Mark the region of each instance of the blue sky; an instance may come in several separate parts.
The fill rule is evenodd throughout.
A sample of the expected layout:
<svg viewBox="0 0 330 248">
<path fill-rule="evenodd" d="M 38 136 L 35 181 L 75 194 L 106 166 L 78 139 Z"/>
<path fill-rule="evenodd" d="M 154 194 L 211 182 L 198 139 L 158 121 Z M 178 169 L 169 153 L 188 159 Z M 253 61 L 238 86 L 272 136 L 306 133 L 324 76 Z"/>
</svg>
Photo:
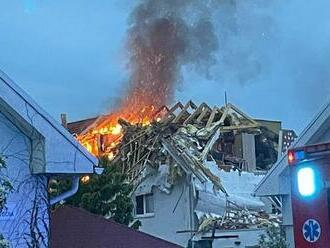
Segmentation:
<svg viewBox="0 0 330 248">
<path fill-rule="evenodd" d="M 176 93 L 176 100 L 186 101 L 192 99 L 197 102 L 205 101 L 210 105 L 222 105 L 225 90 L 231 102 L 253 117 L 282 120 L 284 127 L 293 128 L 300 131 L 330 96 L 330 16 L 327 12 L 330 8 L 330 1 L 326 0 L 307 1 L 302 4 L 300 0 L 275 1 L 247 0 L 237 2 L 234 9 L 227 4 L 223 4 L 215 14 L 213 18 L 219 40 L 218 63 L 211 71 L 212 79 L 206 80 L 188 68 L 183 68 L 183 80 L 178 86 Z M 132 0 L 56 0 L 0 0 L 0 67 L 50 113 L 58 120 L 61 112 L 67 113 L 70 121 L 92 116 L 109 111 L 118 102 L 125 88 L 125 81 L 127 77 L 126 62 L 124 47 L 129 14 L 136 2 Z"/>
</svg>

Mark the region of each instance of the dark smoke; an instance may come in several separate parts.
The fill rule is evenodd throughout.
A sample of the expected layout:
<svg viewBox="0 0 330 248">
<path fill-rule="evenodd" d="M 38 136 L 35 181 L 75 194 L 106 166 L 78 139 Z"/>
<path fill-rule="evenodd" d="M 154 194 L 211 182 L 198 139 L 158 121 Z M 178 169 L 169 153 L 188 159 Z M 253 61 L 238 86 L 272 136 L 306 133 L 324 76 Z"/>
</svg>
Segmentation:
<svg viewBox="0 0 330 248">
<path fill-rule="evenodd" d="M 216 63 L 215 54 L 218 49 L 218 39 L 212 23 L 212 7 L 216 4 L 212 1 L 202 0 L 141 0 L 134 9 L 130 17 L 130 27 L 128 31 L 128 40 L 129 64 L 131 72 L 128 93 L 123 105 L 135 108 L 138 106 L 141 108 L 152 105 L 159 107 L 170 102 L 173 98 L 176 84 L 180 82 L 182 66 L 187 65 L 203 76 L 210 78 L 209 68 Z"/>
</svg>

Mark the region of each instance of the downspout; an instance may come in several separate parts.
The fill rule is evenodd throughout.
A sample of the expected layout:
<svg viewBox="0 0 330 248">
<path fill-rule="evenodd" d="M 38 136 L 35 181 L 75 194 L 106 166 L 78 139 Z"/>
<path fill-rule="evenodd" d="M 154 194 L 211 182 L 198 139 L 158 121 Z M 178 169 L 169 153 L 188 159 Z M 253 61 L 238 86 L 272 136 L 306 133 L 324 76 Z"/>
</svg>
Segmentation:
<svg viewBox="0 0 330 248">
<path fill-rule="evenodd" d="M 78 176 L 74 176 L 73 175 L 72 180 L 71 188 L 67 191 L 51 199 L 50 200 L 50 204 L 52 205 L 57 203 L 68 198 L 76 193 L 78 193 L 77 192 L 79 188 L 79 183 L 80 177 Z"/>
</svg>

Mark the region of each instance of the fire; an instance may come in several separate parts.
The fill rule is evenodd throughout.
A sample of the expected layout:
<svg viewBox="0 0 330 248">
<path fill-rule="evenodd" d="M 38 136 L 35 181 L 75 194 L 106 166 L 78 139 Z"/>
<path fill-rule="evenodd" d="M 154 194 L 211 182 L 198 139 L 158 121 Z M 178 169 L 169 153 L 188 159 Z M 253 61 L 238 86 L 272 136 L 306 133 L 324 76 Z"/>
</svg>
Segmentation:
<svg viewBox="0 0 330 248">
<path fill-rule="evenodd" d="M 78 137 L 78 141 L 85 146 L 88 151 L 99 157 L 104 155 L 112 159 L 116 156 L 117 148 L 123 137 L 124 128 L 118 122 L 121 118 L 130 123 L 147 126 L 154 122 L 160 122 L 157 110 L 168 104 L 174 99 L 175 89 L 182 77 L 181 72 L 182 66 L 190 65 L 198 72 L 209 76 L 209 68 L 216 62 L 218 46 L 218 40 L 213 27 L 210 14 L 212 4 L 202 4 L 203 1 L 182 1 L 176 9 L 166 0 L 159 1 L 141 1 L 131 13 L 125 50 L 127 50 L 128 65 L 127 90 L 121 98 L 120 107 L 113 113 L 100 119 Z M 185 13 L 189 12 L 192 8 L 197 10 L 193 18 L 182 18 Z"/>
<path fill-rule="evenodd" d="M 120 124 L 118 123 L 114 125 L 115 126 L 111 125 L 107 126 L 102 128 L 93 130 L 93 134 L 103 134 L 101 135 L 107 134 L 120 135 L 122 131 L 122 128 Z"/>
<path fill-rule="evenodd" d="M 108 154 L 108 158 L 110 161 L 114 159 L 115 155 L 113 152 L 111 152 Z"/>
<path fill-rule="evenodd" d="M 81 181 L 84 185 L 85 184 L 89 183 L 90 179 L 90 176 L 86 175 L 87 176 L 83 176 L 81 179 Z"/>
<path fill-rule="evenodd" d="M 126 121 L 131 124 L 138 124 L 144 126 L 148 126 L 154 121 L 160 122 L 161 118 L 157 115 L 156 107 L 153 105 L 140 108 L 137 107 L 138 111 L 133 111 L 132 106 L 118 110 L 116 112 L 106 116 L 101 117 L 96 123 L 96 125 L 90 128 L 85 132 L 81 134 L 77 137 L 78 140 L 89 152 L 98 157 L 105 156 L 110 160 L 114 159 L 117 153 L 117 148 L 121 141 L 123 137 L 123 127 L 120 125 L 119 120 L 122 119 Z"/>
<path fill-rule="evenodd" d="M 118 145 L 121 141 L 123 137 L 124 127 L 121 126 L 119 120 L 122 119 L 129 123 L 147 126 L 154 122 L 161 122 L 157 114 L 159 109 L 170 102 L 173 98 L 179 70 L 180 59 L 185 51 L 185 40 L 180 35 L 178 27 L 174 19 L 168 18 L 160 18 L 147 25 L 143 33 L 138 25 L 133 25 L 129 32 L 127 44 L 129 52 L 129 63 L 130 75 L 128 78 L 128 89 L 126 93 L 122 98 L 120 107 L 113 113 L 98 119 L 94 125 L 78 136 L 78 141 L 85 146 L 88 151 L 98 157 L 105 156 L 112 160 L 116 157 Z"/>
</svg>

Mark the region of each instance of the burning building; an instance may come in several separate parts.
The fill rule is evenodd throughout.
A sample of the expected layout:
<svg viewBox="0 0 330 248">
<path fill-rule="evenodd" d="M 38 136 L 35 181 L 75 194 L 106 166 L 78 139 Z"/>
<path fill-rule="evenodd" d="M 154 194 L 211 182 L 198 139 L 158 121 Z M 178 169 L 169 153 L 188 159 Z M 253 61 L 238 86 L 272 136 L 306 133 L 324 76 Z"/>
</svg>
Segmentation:
<svg viewBox="0 0 330 248">
<path fill-rule="evenodd" d="M 128 88 L 119 105 L 111 114 L 68 124 L 67 128 L 88 151 L 99 157 L 105 156 L 115 164 L 120 166 L 134 186 L 132 196 L 135 206 L 135 217 L 142 222 L 142 230 L 186 247 L 189 242 L 200 242 L 209 241 L 221 246 L 226 245 L 232 246 L 237 245 L 251 246 L 256 244 L 258 237 L 263 231 L 263 227 L 278 222 L 277 216 L 271 217 L 270 212 L 279 208 L 280 202 L 276 198 L 263 200 L 252 196 L 253 188 L 263 177 L 258 169 L 265 169 L 277 159 L 276 153 L 278 149 L 279 135 L 275 132 L 251 118 L 231 104 L 211 107 L 204 103 L 196 105 L 192 100 L 185 104 L 179 102 L 170 107 L 176 87 L 182 77 L 180 73 L 183 67 L 187 67 L 210 78 L 210 67 L 216 63 L 216 53 L 219 47 L 217 36 L 212 23 L 213 13 L 220 1 L 188 0 L 179 1 L 173 0 L 160 1 L 142 0 L 135 5 L 129 20 L 127 47 L 129 62 Z M 216 241 L 228 230 L 232 231 L 226 244 Z"/>
<path fill-rule="evenodd" d="M 280 222 L 278 216 L 270 214 L 276 212 L 280 207 L 279 199 L 261 199 L 252 196 L 253 190 L 265 174 L 256 168 L 256 137 L 270 135 L 262 129 L 269 130 L 231 104 L 220 107 L 210 107 L 205 103 L 197 105 L 190 101 L 185 104 L 179 102 L 170 108 L 165 106 L 158 109 L 152 108 L 142 111 L 138 118 L 129 117 L 125 119 L 115 114 L 67 124 L 68 128 L 87 149 L 99 156 L 107 156 L 113 163 L 120 166 L 135 188 L 132 197 L 135 207 L 135 215 L 142 223 L 142 230 L 153 235 L 166 239 L 178 244 L 186 246 L 189 240 L 202 243 L 204 239 L 214 240 L 214 244 L 223 245 L 222 240 L 217 240 L 216 236 L 224 236 L 223 231 L 231 231 L 232 238 L 226 243 L 231 244 L 240 241 L 244 245 L 255 245 L 265 226 Z"/>
<path fill-rule="evenodd" d="M 144 126 L 161 119 L 168 110 L 166 106 L 172 102 L 175 90 L 181 79 L 181 71 L 184 65 L 196 72 L 210 78 L 209 68 L 216 63 L 216 52 L 218 48 L 218 40 L 212 22 L 212 9 L 217 5 L 217 1 L 185 0 L 180 2 L 171 0 L 164 1 L 142 0 L 135 5 L 129 19 L 129 27 L 127 31 L 127 38 L 126 47 L 128 62 L 128 68 L 127 89 L 118 106 L 110 115 L 100 117 L 91 121 L 94 125 L 78 133 L 77 139 L 93 154 L 99 156 L 107 155 L 111 158 L 115 156 L 117 147 L 123 136 L 122 126 L 118 121 L 122 119 L 130 123 Z M 193 12 L 193 15 L 186 15 Z"/>
</svg>

